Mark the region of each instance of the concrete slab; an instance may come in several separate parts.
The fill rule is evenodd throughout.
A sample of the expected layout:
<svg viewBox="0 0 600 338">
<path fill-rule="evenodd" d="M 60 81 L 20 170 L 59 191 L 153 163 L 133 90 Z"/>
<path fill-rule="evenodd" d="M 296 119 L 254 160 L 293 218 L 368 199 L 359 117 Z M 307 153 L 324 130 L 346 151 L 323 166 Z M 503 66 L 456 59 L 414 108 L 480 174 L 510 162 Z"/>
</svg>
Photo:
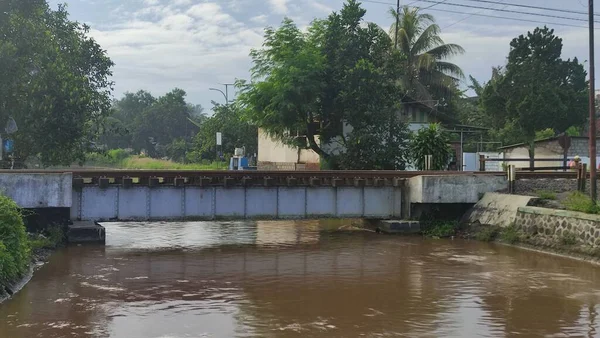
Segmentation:
<svg viewBox="0 0 600 338">
<path fill-rule="evenodd" d="M 0 174 L 0 192 L 14 200 L 21 208 L 52 208 L 59 207 L 70 208 L 72 205 L 72 174 L 68 173 L 58 174 L 54 173 L 50 174 L 39 174 L 9 173 L 7 174 Z"/>
<path fill-rule="evenodd" d="M 416 221 L 402 220 L 382 220 L 378 222 L 378 229 L 385 233 L 394 234 L 418 234 L 421 230 L 420 226 L 420 222 Z"/>
<path fill-rule="evenodd" d="M 431 204 L 438 203 L 477 203 L 485 193 L 501 191 L 508 188 L 507 181 L 505 176 L 486 175 L 433 175 L 429 176 L 425 175 L 416 177 L 410 178 L 408 182 L 409 194 L 410 203 L 427 203 Z"/>
<path fill-rule="evenodd" d="M 513 195 L 496 193 L 486 193 L 481 200 L 476 203 L 463 217 L 461 222 L 468 223 L 479 223 L 485 225 L 492 225 L 506 227 L 514 223 L 519 208 L 527 206 L 534 197 L 528 196 Z"/>
<path fill-rule="evenodd" d="M 72 244 L 92 243 L 105 244 L 106 239 L 106 235 L 105 228 L 96 222 L 90 221 L 79 221 L 74 223 L 68 227 L 67 236 L 68 242 Z"/>
</svg>

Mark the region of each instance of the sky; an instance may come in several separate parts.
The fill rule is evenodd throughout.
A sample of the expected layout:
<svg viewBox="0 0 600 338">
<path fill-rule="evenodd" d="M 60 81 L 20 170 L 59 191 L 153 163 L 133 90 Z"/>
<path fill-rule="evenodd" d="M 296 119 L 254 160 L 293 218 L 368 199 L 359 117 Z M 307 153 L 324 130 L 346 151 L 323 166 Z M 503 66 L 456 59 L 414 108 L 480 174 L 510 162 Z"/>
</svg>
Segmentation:
<svg viewBox="0 0 600 338">
<path fill-rule="evenodd" d="M 277 27 L 285 17 L 291 18 L 301 27 L 306 27 L 314 18 L 324 18 L 330 13 L 342 8 L 344 0 L 48 0 L 53 9 L 60 3 L 67 3 L 70 19 L 91 25 L 91 35 L 106 51 L 115 64 L 113 69 L 114 95 L 118 99 L 126 92 L 135 92 L 143 88 L 157 97 L 177 87 L 187 91 L 189 103 L 200 104 L 209 112 L 213 101 L 225 102 L 223 95 L 208 88 L 225 88 L 221 84 L 232 83 L 237 79 L 248 79 L 251 65 L 250 50 L 261 46 L 265 26 Z M 401 4 L 421 7 L 426 12 L 434 15 L 442 31 L 441 36 L 446 43 L 458 43 L 467 52 L 450 60 L 462 68 L 467 77 L 462 85 L 466 88 L 470 74 L 482 83 L 490 79 L 492 67 L 506 64 L 510 40 L 545 23 L 563 39 L 563 59 L 576 57 L 588 67 L 588 33 L 585 15 L 566 12 L 586 12 L 586 0 L 490 0 L 497 2 L 556 8 L 563 12 L 552 12 L 520 8 L 473 0 L 437 0 L 415 1 L 401 0 Z M 388 29 L 393 20 L 388 11 L 396 5 L 394 0 L 364 0 L 363 7 L 367 10 L 366 19 Z M 465 7 L 475 6 L 558 16 L 559 18 L 543 17 Z M 474 14 L 488 15 L 539 21 L 535 23 L 479 16 Z M 600 59 L 600 48 L 596 48 L 596 55 Z M 561 23 L 580 27 L 559 26 Z"/>
</svg>

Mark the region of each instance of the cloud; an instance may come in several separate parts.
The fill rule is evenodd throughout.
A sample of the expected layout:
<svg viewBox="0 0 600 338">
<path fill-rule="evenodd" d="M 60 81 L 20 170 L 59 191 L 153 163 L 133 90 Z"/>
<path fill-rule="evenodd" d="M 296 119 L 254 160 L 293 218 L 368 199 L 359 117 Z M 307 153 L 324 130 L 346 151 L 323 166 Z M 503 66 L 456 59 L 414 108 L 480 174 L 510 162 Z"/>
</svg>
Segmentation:
<svg viewBox="0 0 600 338">
<path fill-rule="evenodd" d="M 287 14 L 288 12 L 288 0 L 269 0 L 269 2 L 274 13 L 279 14 Z"/>
<path fill-rule="evenodd" d="M 221 82 L 229 83 L 238 78 L 248 77 L 248 70 L 251 65 L 248 55 L 251 49 L 262 44 L 262 26 L 253 26 L 236 19 L 228 13 L 216 2 L 203 2 L 191 6 L 177 7 L 173 4 L 147 6 L 131 14 L 128 20 L 110 25 L 105 29 L 93 29 L 90 33 L 107 52 L 116 65 L 114 69 L 115 93 L 117 97 L 126 91 L 149 90 L 155 95 L 161 95 L 177 86 L 187 91 L 191 102 L 201 103 L 208 108 L 212 93 L 207 89 Z"/>
<path fill-rule="evenodd" d="M 250 21 L 255 23 L 262 24 L 266 23 L 268 18 L 268 16 L 263 14 L 264 15 L 253 16 L 255 17 L 250 18 Z"/>
<path fill-rule="evenodd" d="M 335 10 L 335 9 L 322 3 L 317 0 L 309 0 L 308 3 L 309 5 L 318 11 L 325 14 L 329 14 Z"/>
</svg>

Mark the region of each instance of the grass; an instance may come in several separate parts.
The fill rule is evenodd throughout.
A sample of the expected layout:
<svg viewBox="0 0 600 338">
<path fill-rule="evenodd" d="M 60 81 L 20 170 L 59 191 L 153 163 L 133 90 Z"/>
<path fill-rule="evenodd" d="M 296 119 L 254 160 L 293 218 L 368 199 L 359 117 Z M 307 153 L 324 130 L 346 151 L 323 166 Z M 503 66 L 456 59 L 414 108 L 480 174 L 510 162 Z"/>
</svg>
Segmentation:
<svg viewBox="0 0 600 338">
<path fill-rule="evenodd" d="M 491 226 L 485 226 L 487 227 L 483 227 L 479 232 L 478 231 L 475 237 L 477 240 L 487 242 L 491 242 L 495 240 L 498 236 L 500 232 L 501 231 L 497 228 L 499 227 Z"/>
<path fill-rule="evenodd" d="M 501 230 L 499 236 L 502 241 L 509 244 L 514 244 L 520 241 L 521 236 L 519 230 L 513 225 L 511 225 Z"/>
<path fill-rule="evenodd" d="M 130 155 L 121 149 L 115 149 L 102 154 L 96 153 L 88 154 L 86 164 L 86 166 L 105 167 L 120 169 L 136 169 L 159 170 L 219 170 L 228 168 L 227 162 L 217 162 L 205 161 L 201 163 L 193 163 L 185 164 L 167 160 L 157 159 L 135 155 Z"/>
<path fill-rule="evenodd" d="M 561 244 L 566 246 L 570 246 L 574 245 L 578 243 L 578 239 L 576 235 L 574 233 L 570 232 L 564 232 L 560 237 L 560 242 Z"/>
<path fill-rule="evenodd" d="M 121 161 L 119 167 L 125 169 L 143 169 L 166 170 L 170 169 L 185 170 L 214 170 L 227 169 L 228 165 L 224 162 L 213 162 L 197 163 L 185 164 L 164 160 L 135 156 L 131 156 Z"/>
<path fill-rule="evenodd" d="M 30 234 L 29 240 L 30 246 L 32 250 L 49 249 L 54 249 L 60 246 L 64 241 L 65 236 L 63 228 L 59 226 L 51 226 L 46 230 L 44 234 Z"/>
<path fill-rule="evenodd" d="M 540 199 L 545 200 L 556 200 L 557 198 L 557 194 L 551 191 L 544 190 L 540 190 L 536 192 L 536 194 Z"/>
<path fill-rule="evenodd" d="M 433 221 L 425 226 L 425 230 L 422 232 L 424 236 L 432 238 L 445 238 L 450 237 L 455 235 L 459 227 L 459 223 L 454 221 Z"/>
<path fill-rule="evenodd" d="M 590 197 L 580 192 L 574 192 L 567 197 L 563 203 L 567 210 L 587 213 L 590 214 L 600 214 L 600 206 L 592 201 Z"/>
</svg>

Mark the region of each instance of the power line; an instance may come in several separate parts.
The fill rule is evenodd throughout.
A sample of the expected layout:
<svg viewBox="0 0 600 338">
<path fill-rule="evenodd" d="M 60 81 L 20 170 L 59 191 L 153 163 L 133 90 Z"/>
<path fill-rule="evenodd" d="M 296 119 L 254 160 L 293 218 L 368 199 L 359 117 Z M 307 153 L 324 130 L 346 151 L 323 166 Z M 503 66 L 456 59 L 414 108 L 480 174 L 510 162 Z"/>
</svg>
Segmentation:
<svg viewBox="0 0 600 338">
<path fill-rule="evenodd" d="M 511 3 L 503 3 L 499 1 L 495 0 L 462 0 L 467 1 L 481 3 L 499 4 L 503 4 L 507 6 L 524 8 L 558 12 L 562 13 L 566 13 L 582 15 L 588 15 L 588 13 L 583 11 L 578 11 L 548 7 L 536 6 Z M 599 15 L 598 12 L 594 14 Z"/>
<path fill-rule="evenodd" d="M 446 29 L 455 25 L 468 19 L 477 14 L 479 14 L 485 11 L 486 10 L 480 10 L 465 17 L 457 21 L 453 22 L 453 23 L 442 28 L 442 29 Z M 504 5 L 506 6 L 502 7 L 503 9 L 507 7 L 509 5 Z M 502 2 L 506 0 L 500 0 Z"/>
<path fill-rule="evenodd" d="M 449 0 L 442 0 L 444 1 L 437 2 L 427 7 L 421 9 L 423 9 L 423 10 L 432 8 L 433 7 L 438 5 L 443 4 Z M 418 2 L 419 1 L 416 1 L 412 3 Z"/>
<path fill-rule="evenodd" d="M 587 26 L 582 26 L 571 24 L 540 21 L 528 19 L 517 18 L 511 17 L 490 15 L 475 13 L 469 13 L 457 11 L 450 10 L 444 9 L 432 8 L 428 10 L 436 11 L 440 11 L 440 12 L 474 16 L 491 18 L 500 19 L 510 20 L 524 22 L 542 24 L 558 26 L 562 26 L 580 28 L 587 28 Z M 379 4 L 388 5 L 395 5 L 388 2 L 374 0 L 360 0 L 363 2 Z M 414 7 L 418 9 L 423 9 L 420 7 Z"/>
<path fill-rule="evenodd" d="M 566 20 L 587 22 L 587 20 L 578 18 L 566 17 L 554 15 L 539 13 L 524 12 L 515 10 L 507 9 L 497 9 L 489 7 L 484 7 L 472 5 L 453 3 L 443 3 L 447 6 L 452 6 L 469 8 L 489 10 L 510 13 L 535 16 L 546 17 L 555 19 L 559 19 Z M 430 3 L 438 3 L 433 0 L 420 0 L 421 2 Z M 595 22 L 600 22 L 599 20 Z"/>
</svg>

